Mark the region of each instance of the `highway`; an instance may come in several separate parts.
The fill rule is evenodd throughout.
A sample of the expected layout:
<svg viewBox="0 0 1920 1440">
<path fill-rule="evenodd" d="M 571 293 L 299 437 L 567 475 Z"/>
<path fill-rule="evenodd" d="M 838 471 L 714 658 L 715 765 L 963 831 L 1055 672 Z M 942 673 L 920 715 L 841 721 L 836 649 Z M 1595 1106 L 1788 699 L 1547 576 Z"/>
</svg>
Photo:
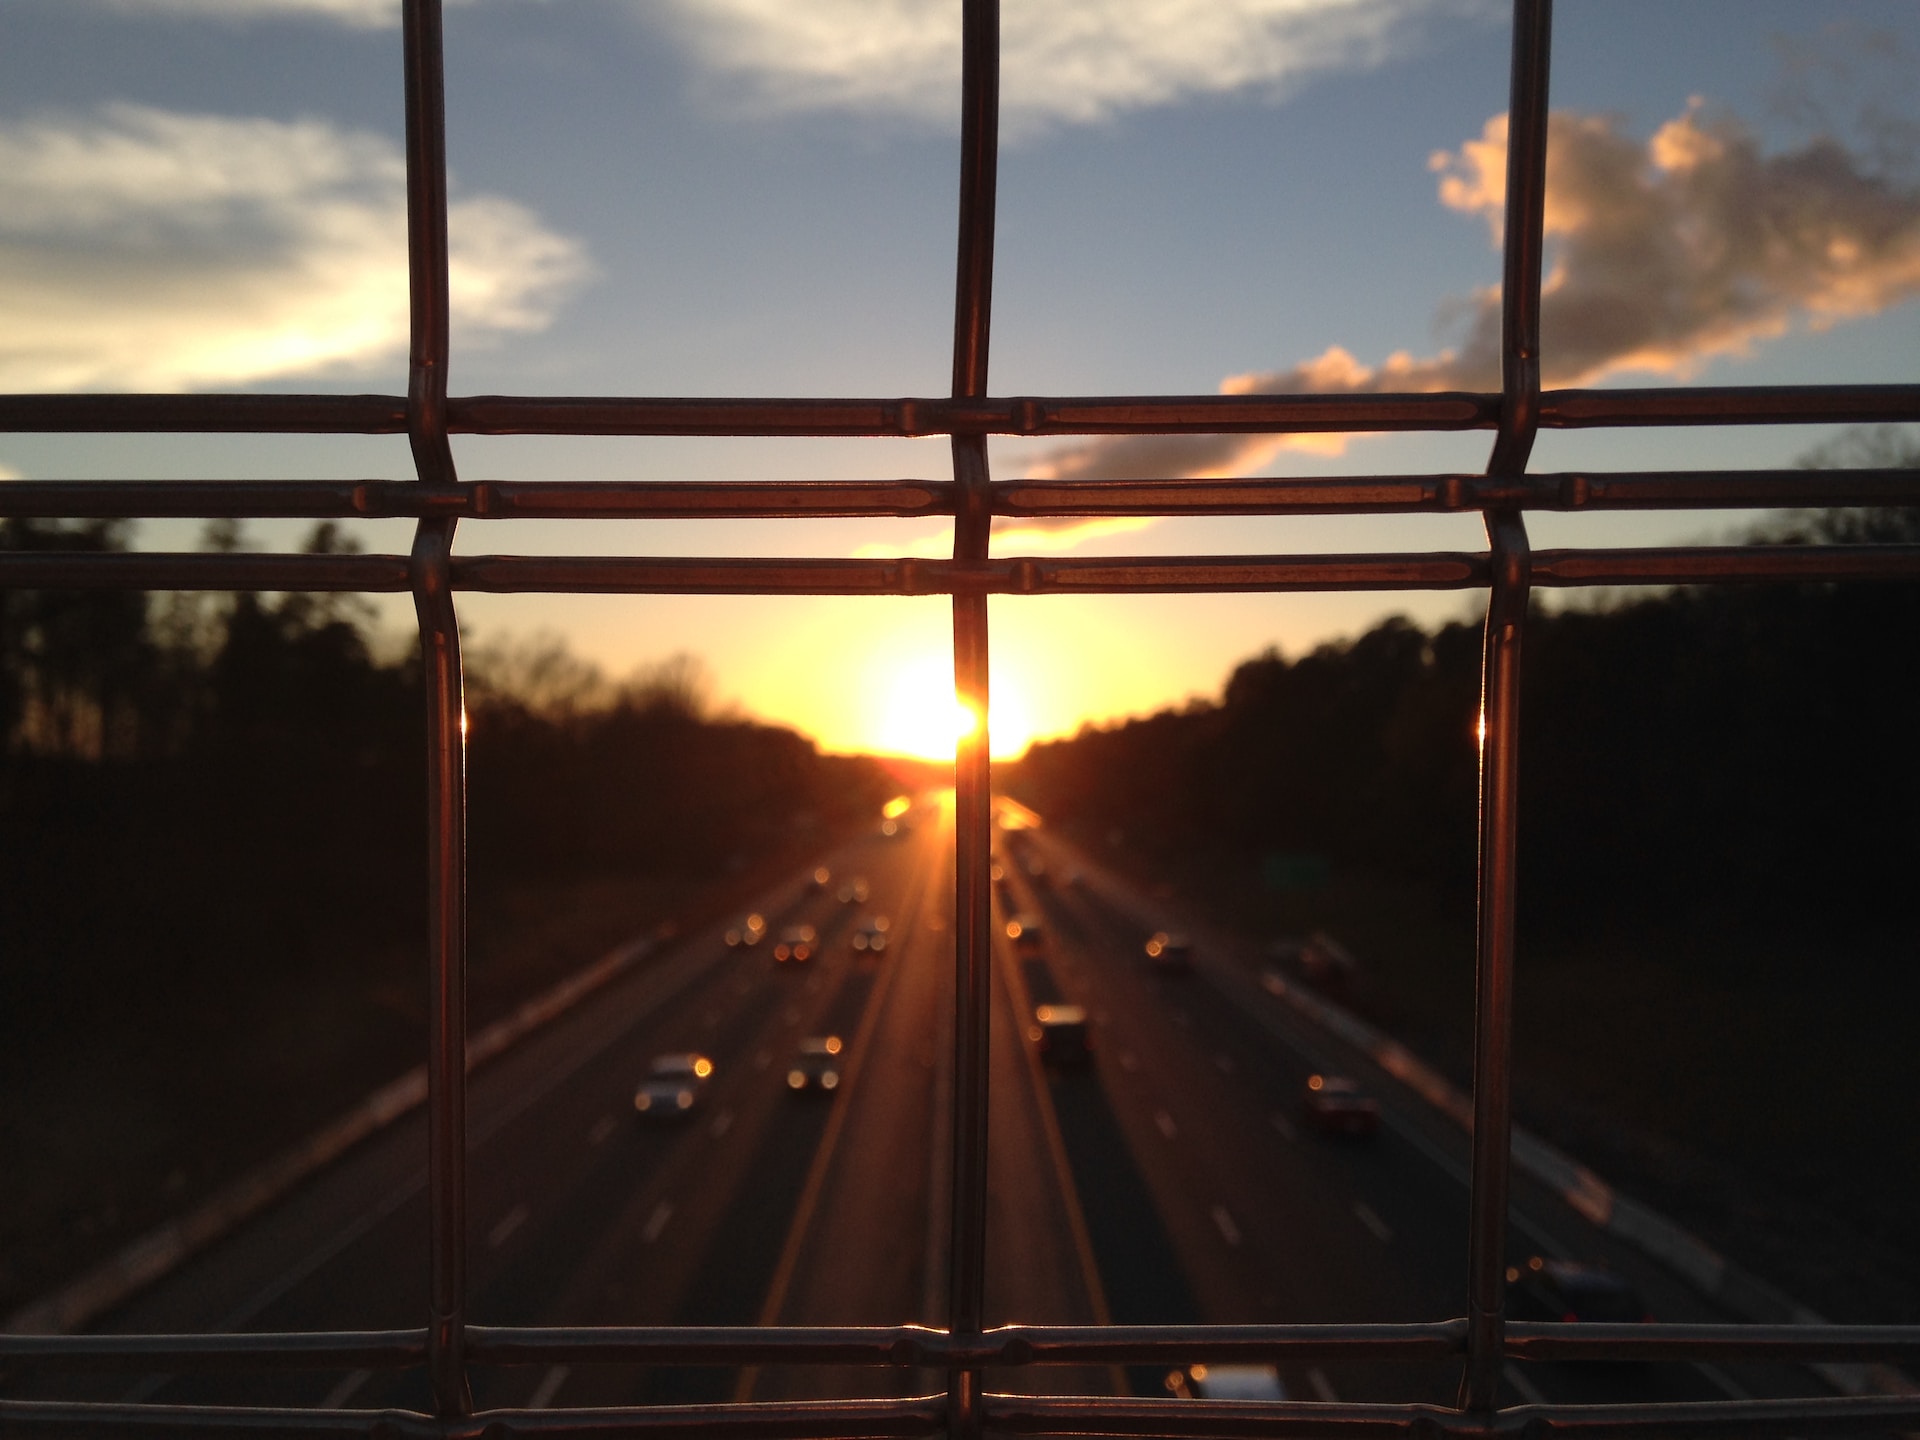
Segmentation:
<svg viewBox="0 0 1920 1440">
<path fill-rule="evenodd" d="M 944 1313 L 952 1008 L 951 805 L 924 803 L 904 836 L 868 835 L 821 857 L 826 884 L 802 874 L 749 902 L 769 923 L 759 945 L 729 948 L 720 930 L 686 936 L 473 1077 L 469 1107 L 469 1318 L 487 1324 L 940 1324 Z M 1152 974 L 1141 941 L 1165 915 L 1042 829 L 1005 836 L 996 895 L 987 1310 L 990 1323 L 1436 1321 L 1465 1308 L 1466 1140 L 1455 1127 L 1261 990 L 1257 962 L 1189 918 L 1198 949 L 1193 974 Z M 418 1115 L 391 1127 L 291 1198 L 149 1288 L 102 1327 L 127 1332 L 400 1328 L 423 1324 L 427 1301 L 424 1127 Z M 576 1406 L 830 1395 L 905 1395 L 939 1387 L 939 1377 L 916 1371 L 554 1366 L 474 1370 L 478 1406 Z M 429 1408 L 417 1372 L 324 1374 L 9 1378 L 6 1393 L 167 1402 Z M 1815 1376 L 1793 1367 L 1509 1365 L 1507 1403 L 1822 1394 Z M 1651 1262 L 1591 1226 L 1550 1192 L 1516 1180 L 1512 1251 L 1605 1261 L 1629 1276 L 1659 1319 L 1732 1321 Z M 1453 1402 L 1457 1366 L 1281 1367 L 1288 1394 L 1302 1398 Z M 1300 1117 L 1305 1078 L 1317 1069 L 1355 1075 L 1384 1106 L 1377 1137 L 1336 1141 L 1309 1131 Z M 631 1103 L 653 1055 L 693 1050 L 715 1061 L 700 1102 L 685 1118 L 649 1121 Z M 1159 1371 L 1011 1367 L 989 1376 L 990 1389 L 1165 1395 Z M 1092 1065 L 1049 1071 L 1025 1034 L 1034 1005 L 1082 1004 L 1091 1016 Z M 843 1080 L 831 1094 L 789 1091 L 788 1063 L 804 1036 L 843 1038 Z M 774 940 L 799 923 L 816 928 L 820 953 L 802 965 L 774 962 Z M 1043 918 L 1045 945 L 1017 956 L 1003 929 L 1014 913 Z M 888 948 L 876 957 L 849 944 L 856 924 L 888 916 Z M 857 875 L 868 899 L 839 898 Z"/>
</svg>

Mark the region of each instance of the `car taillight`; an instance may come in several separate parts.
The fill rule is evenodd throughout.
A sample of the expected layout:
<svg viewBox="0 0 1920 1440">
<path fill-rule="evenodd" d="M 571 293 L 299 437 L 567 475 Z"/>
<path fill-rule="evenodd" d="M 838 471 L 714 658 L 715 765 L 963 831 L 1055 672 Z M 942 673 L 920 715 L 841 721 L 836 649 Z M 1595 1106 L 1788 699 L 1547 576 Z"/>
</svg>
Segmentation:
<svg viewBox="0 0 1920 1440">
<path fill-rule="evenodd" d="M 1562 1315 L 1561 1320 L 1567 1323 L 1575 1323 L 1580 1319 L 1576 1312 L 1569 1310 Z"/>
</svg>

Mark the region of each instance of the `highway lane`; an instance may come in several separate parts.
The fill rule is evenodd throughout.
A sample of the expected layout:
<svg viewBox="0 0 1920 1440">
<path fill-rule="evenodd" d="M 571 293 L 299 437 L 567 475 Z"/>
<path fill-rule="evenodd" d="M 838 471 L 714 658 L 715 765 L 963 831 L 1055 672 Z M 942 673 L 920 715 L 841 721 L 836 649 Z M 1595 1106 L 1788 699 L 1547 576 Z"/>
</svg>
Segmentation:
<svg viewBox="0 0 1920 1440">
<path fill-rule="evenodd" d="M 772 933 L 803 920 L 819 929 L 821 956 L 804 967 L 774 967 L 768 946 L 729 951 L 715 933 L 690 936 L 476 1076 L 470 1104 L 470 1314 L 484 1323 L 940 1323 L 944 1314 L 952 1005 L 951 809 L 926 808 L 910 840 L 865 837 L 823 857 L 835 881 L 816 891 L 800 876 L 759 899 Z M 987 1311 L 990 1322 L 1435 1320 L 1458 1313 L 1464 1288 L 1464 1142 L 1262 992 L 1225 938 L 1206 938 L 1197 975 L 1152 975 L 1139 949 L 1154 908 L 1110 879 L 1085 887 L 1036 885 L 1013 864 L 994 911 L 1045 915 L 1046 953 L 1023 957 L 1001 935 L 994 962 Z M 112 1317 L 116 1330 L 364 1328 L 419 1325 L 427 1299 L 421 1125 L 408 1120 Z M 909 1371 L 546 1366 L 474 1372 L 480 1405 L 585 1405 L 811 1395 L 897 1395 L 939 1386 L 941 1377 Z M 419 1375 L 350 1373 L 202 1378 L 102 1377 L 6 1391 L 166 1400 L 425 1407 Z M 1797 1369 L 1510 1367 L 1512 1399 L 1714 1398 L 1817 1390 Z M 1546 1194 L 1518 1185 L 1516 1250 L 1604 1257 L 1632 1274 L 1663 1318 L 1720 1318 Z M 1303 1131 L 1297 1108 L 1307 1072 L 1331 1067 L 1359 1073 L 1387 1100 L 1387 1126 L 1373 1144 L 1333 1144 Z M 1288 1367 L 1284 1382 L 1300 1397 L 1451 1401 L 1456 1367 Z M 631 1095 L 650 1055 L 689 1048 L 713 1055 L 719 1068 L 702 1105 L 683 1125 L 647 1125 L 632 1114 Z M 1035 1003 L 1081 1002 L 1094 1016 L 1095 1064 L 1084 1072 L 1043 1071 L 1024 1031 Z M 1164 1395 L 1161 1372 L 1013 1367 L 989 1376 L 993 1389 Z M 799 1037 L 832 1031 L 850 1041 L 845 1083 L 833 1099 L 788 1096 L 781 1076 Z M 871 912 L 893 916 L 889 950 L 877 961 L 848 947 L 851 925 Z M 1051 875 L 1092 868 L 1043 832 L 1012 841 L 1046 855 Z M 834 889 L 857 872 L 871 887 L 865 904 L 841 904 Z"/>
<path fill-rule="evenodd" d="M 1326 1035 L 1311 1032 L 1252 983 L 1251 956 L 1233 956 L 1227 936 L 1204 939 L 1198 973 L 1180 977 L 1151 974 L 1141 948 L 1148 931 L 1175 918 L 1108 879 L 1101 887 L 1034 885 L 1017 864 L 1008 866 L 1019 903 L 1045 914 L 1054 936 L 1048 959 L 1065 995 L 1094 1012 L 1102 1093 L 1122 1129 L 1207 1320 L 1432 1320 L 1459 1313 L 1465 1285 L 1465 1137 Z M 1719 1400 L 1731 1396 L 1824 1393 L 1816 1377 L 1794 1366 L 1509 1366 L 1509 1401 Z M 1604 1261 L 1630 1276 L 1661 1319 L 1734 1321 L 1524 1176 L 1515 1188 L 1512 1259 L 1535 1253 Z M 1306 1132 L 1298 1114 L 1306 1076 L 1317 1070 L 1359 1075 L 1386 1104 L 1383 1133 L 1371 1143 L 1331 1142 Z M 1287 1377 L 1291 1390 L 1309 1396 L 1450 1402 L 1457 1374 L 1452 1367 L 1346 1367 Z M 1044 857 L 1044 875 L 1091 874 L 1098 868 L 1051 836 L 1016 839 Z"/>
<path fill-rule="evenodd" d="M 820 928 L 823 958 L 775 973 L 767 946 L 729 953 L 716 935 L 693 938 L 476 1076 L 470 1107 L 470 1260 L 473 1318 L 484 1321 L 753 1320 L 803 1175 L 831 1108 L 788 1099 L 781 1074 L 799 1037 L 826 1030 L 852 1033 L 874 973 L 855 962 L 844 941 L 856 914 L 884 908 L 935 849 L 874 838 L 827 858 L 842 875 L 866 868 L 873 894 L 864 908 L 794 886 L 764 899 L 772 930 L 806 918 Z M 133 1331 L 227 1328 L 278 1329 L 418 1325 L 426 1302 L 420 1123 L 403 1122 L 288 1203 L 176 1273 L 112 1318 L 112 1328 Z M 130 1392 L 149 1399 L 355 1404 L 420 1404 L 417 1376 L 349 1375 L 142 1379 Z M 631 1113 L 630 1096 L 650 1054 L 690 1047 L 715 1056 L 719 1071 L 693 1125 L 648 1128 Z M 551 1378 L 513 1373 L 482 1379 L 482 1403 L 525 1403 Z M 60 1393 L 129 1394 L 126 1382 L 63 1384 Z"/>
</svg>

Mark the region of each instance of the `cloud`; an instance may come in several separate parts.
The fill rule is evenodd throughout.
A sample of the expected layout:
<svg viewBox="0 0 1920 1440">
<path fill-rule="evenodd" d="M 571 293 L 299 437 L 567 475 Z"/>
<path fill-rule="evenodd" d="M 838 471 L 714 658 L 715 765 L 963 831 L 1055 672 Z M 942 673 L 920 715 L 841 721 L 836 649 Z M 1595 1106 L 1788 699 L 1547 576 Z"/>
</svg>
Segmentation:
<svg viewBox="0 0 1920 1440">
<path fill-rule="evenodd" d="M 1561 112 L 1551 118 L 1545 217 L 1549 256 L 1542 301 L 1542 382 L 1551 387 L 1585 386 L 1626 372 L 1686 379 L 1715 357 L 1742 356 L 1804 324 L 1817 329 L 1889 309 L 1920 294 L 1920 192 L 1887 179 L 1831 138 L 1818 138 L 1798 150 L 1769 155 L 1735 118 L 1707 118 L 1697 101 L 1643 142 L 1624 133 L 1613 117 Z M 1351 394 L 1500 388 L 1500 296 L 1491 286 L 1445 307 L 1462 315 L 1459 344 L 1425 359 L 1401 351 L 1370 367 L 1337 346 L 1289 369 L 1228 377 L 1221 391 L 1242 394 Z M 1044 456 L 1031 473 L 1045 479 L 1240 475 L 1265 463 L 1281 447 L 1338 452 L 1345 436 L 1116 437 L 1071 447 Z M 1485 219 L 1497 246 L 1503 226 L 1507 121 L 1496 115 L 1477 138 L 1431 157 L 1443 205 Z"/>
<path fill-rule="evenodd" d="M 1002 125 L 1012 134 L 1054 122 L 1085 123 L 1201 95 L 1253 92 L 1277 93 L 1313 72 L 1373 66 L 1417 44 L 1422 18 L 1446 14 L 1491 15 L 1497 7 L 1486 0 L 1030 0 L 1002 12 Z M 957 123 L 960 67 L 959 4 L 949 0 L 669 0 L 670 19 L 700 60 L 737 83 L 752 102 L 777 110 L 838 110 L 906 116 L 950 128 Z M 647 14 L 659 13 L 657 0 L 647 0 Z"/>
<path fill-rule="evenodd" d="M 110 8 L 127 13 L 232 20 L 315 18 L 337 22 L 357 29 L 397 28 L 401 17 L 401 0 L 106 0 Z"/>
<path fill-rule="evenodd" d="M 117 104 L 88 117 L 0 124 L 0 390 L 177 389 L 240 384 L 297 375 L 357 371 L 404 356 L 408 343 L 405 169 L 400 150 L 383 136 L 340 129 L 327 122 L 194 115 Z M 545 326 L 560 301 L 588 272 L 583 249 L 511 200 L 480 194 L 450 205 L 451 295 L 457 340 L 469 343 Z"/>
</svg>

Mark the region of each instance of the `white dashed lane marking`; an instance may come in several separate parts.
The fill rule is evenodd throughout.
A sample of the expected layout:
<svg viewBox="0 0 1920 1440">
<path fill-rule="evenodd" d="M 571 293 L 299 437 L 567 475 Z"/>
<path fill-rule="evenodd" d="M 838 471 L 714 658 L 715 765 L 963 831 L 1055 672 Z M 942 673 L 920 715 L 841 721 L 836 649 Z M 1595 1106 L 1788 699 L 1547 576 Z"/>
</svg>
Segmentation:
<svg viewBox="0 0 1920 1440">
<path fill-rule="evenodd" d="M 498 1248 L 514 1233 L 520 1228 L 529 1217 L 531 1209 L 523 1203 L 514 1207 L 493 1226 L 487 1237 L 488 1248 Z"/>
<path fill-rule="evenodd" d="M 654 1243 L 665 1229 L 673 1214 L 673 1207 L 670 1201 L 662 1200 L 656 1206 L 650 1215 L 643 1229 L 643 1238 L 646 1243 Z"/>
<path fill-rule="evenodd" d="M 1317 1367 L 1311 1367 L 1306 1373 L 1306 1378 L 1310 1387 L 1318 1399 L 1325 1403 L 1338 1403 L 1339 1396 L 1322 1370 Z"/>
<path fill-rule="evenodd" d="M 597 1146 L 601 1144 L 611 1135 L 617 1124 L 615 1117 L 611 1116 L 602 1116 L 592 1127 L 588 1133 L 587 1139 L 590 1145 Z"/>
<path fill-rule="evenodd" d="M 1381 1219 L 1379 1215 L 1363 1202 L 1355 1202 L 1353 1209 L 1355 1214 L 1371 1233 L 1383 1243 L 1391 1242 L 1393 1235 L 1391 1228 Z"/>
<path fill-rule="evenodd" d="M 1155 1123 L 1165 1139 L 1172 1140 L 1177 1136 L 1177 1127 L 1171 1115 L 1165 1110 L 1155 1110 L 1154 1117 Z"/>
<path fill-rule="evenodd" d="M 1242 1234 L 1232 1216 L 1224 1206 L 1216 1205 L 1211 1210 L 1212 1218 L 1227 1244 L 1231 1246 L 1240 1246 Z"/>
<path fill-rule="evenodd" d="M 1510 1364 L 1504 1366 L 1504 1377 L 1526 1404 L 1541 1405 L 1548 1403 L 1545 1396 L 1518 1365 Z"/>
<path fill-rule="evenodd" d="M 1295 1140 L 1297 1133 L 1294 1126 L 1287 1116 L 1280 1112 L 1274 1112 L 1270 1117 L 1272 1125 L 1284 1140 L 1291 1142 Z"/>
<path fill-rule="evenodd" d="M 733 1111 L 724 1109 L 715 1116 L 710 1128 L 710 1133 L 716 1138 L 723 1137 L 730 1129 L 733 1119 Z"/>
<path fill-rule="evenodd" d="M 371 1376 L 371 1371 L 362 1369 L 351 1372 L 332 1388 L 321 1402 L 320 1408 L 327 1410 L 341 1409 L 366 1382 Z"/>
<path fill-rule="evenodd" d="M 570 1373 L 570 1367 L 566 1365 L 556 1365 L 549 1368 L 527 1402 L 527 1409 L 542 1410 L 551 1405 Z"/>
</svg>

